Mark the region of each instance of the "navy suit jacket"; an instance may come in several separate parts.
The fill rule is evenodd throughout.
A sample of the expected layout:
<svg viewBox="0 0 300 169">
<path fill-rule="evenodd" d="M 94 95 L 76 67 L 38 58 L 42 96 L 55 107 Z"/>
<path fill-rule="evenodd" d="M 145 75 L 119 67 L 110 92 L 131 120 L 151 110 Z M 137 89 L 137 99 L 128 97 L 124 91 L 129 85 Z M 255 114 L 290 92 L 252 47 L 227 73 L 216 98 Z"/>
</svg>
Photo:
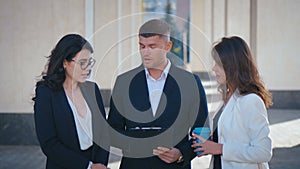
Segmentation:
<svg viewBox="0 0 300 169">
<path fill-rule="evenodd" d="M 63 88 L 55 91 L 52 90 L 45 85 L 39 85 L 36 89 L 36 95 L 34 107 L 34 112 L 36 132 L 41 148 L 44 153 L 47 157 L 46 169 L 86 169 L 90 160 L 94 163 L 101 163 L 107 166 L 108 160 L 108 152 L 96 144 L 108 138 L 104 131 L 103 127 L 101 124 L 105 118 L 105 111 L 99 89 L 95 83 L 90 82 L 86 82 L 79 85 L 84 97 L 92 112 L 92 121 L 94 141 L 93 146 L 86 151 L 81 151 L 74 118 L 71 108 L 68 103 L 66 95 Z"/>
<path fill-rule="evenodd" d="M 153 117 L 149 96 L 146 77 L 144 68 L 142 65 L 117 77 L 110 104 L 110 110 L 108 118 L 108 122 L 115 130 L 124 135 L 134 138 L 138 138 L 141 140 L 136 142 L 127 141 L 114 133 L 111 137 L 112 145 L 123 149 L 123 156 L 120 168 L 125 169 L 177 169 L 181 168 L 189 169 L 191 160 L 196 156 L 191 147 L 192 141 L 188 137 L 188 132 L 190 128 L 192 131 L 195 126 L 204 126 L 207 119 L 207 103 L 204 89 L 198 76 L 171 65 L 164 87 L 157 111 Z M 184 163 L 179 163 L 175 162 L 170 164 L 165 163 L 157 157 L 152 155 L 152 150 L 158 146 L 173 147 L 178 148 L 184 157 Z M 146 139 L 163 133 L 169 133 L 158 140 L 150 140 L 148 143 Z M 161 129 L 153 131 L 145 130 L 134 130 L 144 127 L 161 127 Z M 148 156 L 144 154 L 148 150 Z"/>
</svg>

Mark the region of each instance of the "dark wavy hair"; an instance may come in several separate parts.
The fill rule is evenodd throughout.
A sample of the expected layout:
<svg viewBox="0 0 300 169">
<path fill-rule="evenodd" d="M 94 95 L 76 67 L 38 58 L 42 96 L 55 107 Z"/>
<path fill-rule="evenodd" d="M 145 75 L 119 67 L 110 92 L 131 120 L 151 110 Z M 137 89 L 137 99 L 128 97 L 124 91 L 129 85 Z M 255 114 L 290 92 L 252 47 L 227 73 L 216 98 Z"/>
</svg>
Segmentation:
<svg viewBox="0 0 300 169">
<path fill-rule="evenodd" d="M 227 102 L 234 91 L 238 89 L 241 95 L 245 95 L 247 94 L 254 93 L 261 97 L 264 103 L 267 108 L 273 104 L 272 99 L 271 93 L 267 90 L 263 83 L 261 79 L 256 65 L 253 57 L 251 53 L 250 49 L 247 44 L 242 38 L 235 36 L 231 37 L 226 37 L 222 38 L 220 42 L 216 43 L 213 47 L 212 51 L 212 55 L 216 63 L 223 67 L 225 72 L 226 78 L 226 86 L 219 86 L 223 94 L 225 102 Z"/>
<path fill-rule="evenodd" d="M 69 34 L 62 37 L 51 52 L 51 55 L 47 57 L 48 61 L 45 67 L 46 71 L 42 72 L 42 78 L 41 80 L 37 82 L 36 87 L 40 85 L 45 85 L 51 89 L 53 90 L 57 90 L 61 88 L 63 83 L 64 82 L 66 77 L 65 72 L 63 65 L 64 60 L 66 60 L 70 62 L 75 56 L 75 55 L 83 49 L 86 49 L 93 53 L 93 49 L 89 42 L 81 36 L 77 34 Z"/>
</svg>

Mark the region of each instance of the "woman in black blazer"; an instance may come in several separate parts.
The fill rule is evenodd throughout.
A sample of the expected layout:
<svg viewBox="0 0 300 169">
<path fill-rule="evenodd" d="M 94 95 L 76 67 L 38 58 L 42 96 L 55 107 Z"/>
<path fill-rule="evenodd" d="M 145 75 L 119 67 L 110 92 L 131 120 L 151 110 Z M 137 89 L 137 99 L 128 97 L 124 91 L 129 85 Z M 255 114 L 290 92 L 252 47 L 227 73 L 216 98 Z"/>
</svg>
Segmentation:
<svg viewBox="0 0 300 169">
<path fill-rule="evenodd" d="M 63 37 L 58 43 L 52 51 L 46 66 L 47 71 L 42 73 L 43 77 L 36 85 L 36 92 L 34 108 L 35 126 L 38 139 L 42 150 L 47 157 L 46 169 L 105 169 L 108 162 L 108 139 L 105 127 L 105 112 L 100 91 L 96 83 L 86 81 L 90 74 L 95 61 L 90 55 L 93 51 L 92 47 L 82 36 L 75 34 L 70 34 Z"/>
</svg>

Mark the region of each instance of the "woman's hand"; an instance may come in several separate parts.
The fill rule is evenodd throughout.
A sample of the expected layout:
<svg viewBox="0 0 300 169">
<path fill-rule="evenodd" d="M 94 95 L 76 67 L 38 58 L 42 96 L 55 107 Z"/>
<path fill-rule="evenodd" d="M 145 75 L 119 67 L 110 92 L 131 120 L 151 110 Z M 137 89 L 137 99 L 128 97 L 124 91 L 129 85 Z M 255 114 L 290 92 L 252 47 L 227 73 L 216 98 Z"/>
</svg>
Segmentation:
<svg viewBox="0 0 300 169">
<path fill-rule="evenodd" d="M 198 143 L 195 141 L 193 141 L 193 143 L 192 147 L 195 148 L 194 152 L 204 151 L 197 157 L 200 157 L 204 155 L 210 154 L 214 155 L 218 155 L 222 154 L 222 152 L 223 144 L 219 144 L 212 141 L 207 140 L 200 136 L 194 133 L 193 134 L 192 133 L 193 137 L 194 140 L 198 139 L 203 143 Z"/>
</svg>

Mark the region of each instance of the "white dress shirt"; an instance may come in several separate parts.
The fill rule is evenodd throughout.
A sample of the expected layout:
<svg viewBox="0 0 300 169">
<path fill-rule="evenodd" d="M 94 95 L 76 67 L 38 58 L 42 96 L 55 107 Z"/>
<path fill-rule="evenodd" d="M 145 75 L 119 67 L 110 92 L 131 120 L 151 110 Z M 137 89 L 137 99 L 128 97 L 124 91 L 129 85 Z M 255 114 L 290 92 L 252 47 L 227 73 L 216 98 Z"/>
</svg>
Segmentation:
<svg viewBox="0 0 300 169">
<path fill-rule="evenodd" d="M 72 110 L 75 121 L 77 132 L 81 150 L 85 150 L 89 148 L 89 147 L 93 145 L 92 134 L 92 125 L 91 112 L 86 102 L 85 103 L 87 111 L 85 117 L 80 116 L 77 112 L 76 108 L 71 99 L 67 96 L 68 101 L 70 106 Z"/>
<path fill-rule="evenodd" d="M 160 100 L 163 90 L 168 73 L 171 66 L 171 62 L 168 60 L 167 66 L 166 66 L 161 75 L 157 80 L 150 76 L 149 72 L 146 67 L 145 69 L 146 77 L 147 81 L 149 96 L 151 106 L 152 110 L 153 116 L 155 116 Z"/>
</svg>

